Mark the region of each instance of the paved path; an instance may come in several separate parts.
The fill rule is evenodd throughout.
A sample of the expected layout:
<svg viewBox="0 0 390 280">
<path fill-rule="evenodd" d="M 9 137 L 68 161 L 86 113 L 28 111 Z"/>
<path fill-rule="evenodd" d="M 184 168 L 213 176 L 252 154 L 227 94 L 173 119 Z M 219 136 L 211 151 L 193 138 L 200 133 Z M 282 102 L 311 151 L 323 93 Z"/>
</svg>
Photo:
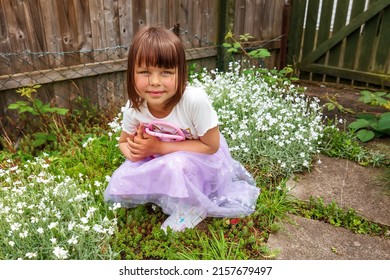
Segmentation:
<svg viewBox="0 0 390 280">
<path fill-rule="evenodd" d="M 323 198 L 324 203 L 336 202 L 338 206 L 347 209 L 353 208 L 358 214 L 374 222 L 390 226 L 390 189 L 384 186 L 383 182 L 378 180 L 384 169 L 368 167 L 363 167 L 351 161 L 320 156 L 319 161 L 313 167 L 311 172 L 300 176 L 295 180 L 289 180 L 288 185 L 291 189 L 291 194 L 300 200 L 309 200 L 310 196 Z M 357 234 L 347 229 L 335 227 L 329 224 L 296 216 L 289 216 L 289 221 L 284 221 L 282 229 L 278 233 L 269 235 L 268 245 L 270 249 L 279 251 L 277 259 L 285 260 L 289 259 L 302 260 L 334 260 L 338 259 L 351 260 L 390 260 L 390 239 Z"/>
</svg>

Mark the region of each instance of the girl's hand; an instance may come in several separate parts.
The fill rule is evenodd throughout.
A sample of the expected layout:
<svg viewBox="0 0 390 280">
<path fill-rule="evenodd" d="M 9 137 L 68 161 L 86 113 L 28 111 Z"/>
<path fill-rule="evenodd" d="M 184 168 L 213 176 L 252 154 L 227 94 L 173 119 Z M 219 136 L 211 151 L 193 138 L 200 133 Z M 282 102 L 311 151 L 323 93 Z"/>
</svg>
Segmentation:
<svg viewBox="0 0 390 280">
<path fill-rule="evenodd" d="M 139 124 L 136 135 L 131 135 L 127 140 L 127 146 L 135 162 L 143 159 L 149 156 L 159 153 L 161 142 L 158 138 L 150 135 L 144 132 L 144 128 L 143 124 Z"/>
</svg>

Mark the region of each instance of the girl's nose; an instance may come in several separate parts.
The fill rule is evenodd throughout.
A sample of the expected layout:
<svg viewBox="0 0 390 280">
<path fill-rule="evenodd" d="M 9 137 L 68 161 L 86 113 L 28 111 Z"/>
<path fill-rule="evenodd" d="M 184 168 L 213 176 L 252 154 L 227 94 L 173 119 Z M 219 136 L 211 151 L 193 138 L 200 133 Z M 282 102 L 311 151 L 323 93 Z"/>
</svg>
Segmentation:
<svg viewBox="0 0 390 280">
<path fill-rule="evenodd" d="M 154 86 L 159 85 L 160 85 L 160 80 L 158 74 L 150 74 L 149 77 L 149 84 Z"/>
</svg>

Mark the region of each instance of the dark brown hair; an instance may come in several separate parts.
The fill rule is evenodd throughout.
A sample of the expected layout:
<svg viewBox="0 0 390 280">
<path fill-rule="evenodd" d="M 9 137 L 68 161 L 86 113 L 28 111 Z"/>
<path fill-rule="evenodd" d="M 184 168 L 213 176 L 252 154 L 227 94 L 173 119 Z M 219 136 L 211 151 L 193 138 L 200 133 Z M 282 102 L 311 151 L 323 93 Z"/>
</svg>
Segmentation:
<svg viewBox="0 0 390 280">
<path fill-rule="evenodd" d="M 176 105 L 180 101 L 185 89 L 187 81 L 187 66 L 184 48 L 179 38 L 173 32 L 162 27 L 150 26 L 146 26 L 139 30 L 134 37 L 133 41 L 128 54 L 127 85 L 128 96 L 134 109 L 138 110 L 143 101 L 143 100 L 137 93 L 134 81 L 134 73 L 135 67 L 145 63 L 146 67 L 151 66 L 165 68 L 177 68 L 178 81 L 176 94 L 171 98 L 166 106 L 169 107 Z"/>
</svg>

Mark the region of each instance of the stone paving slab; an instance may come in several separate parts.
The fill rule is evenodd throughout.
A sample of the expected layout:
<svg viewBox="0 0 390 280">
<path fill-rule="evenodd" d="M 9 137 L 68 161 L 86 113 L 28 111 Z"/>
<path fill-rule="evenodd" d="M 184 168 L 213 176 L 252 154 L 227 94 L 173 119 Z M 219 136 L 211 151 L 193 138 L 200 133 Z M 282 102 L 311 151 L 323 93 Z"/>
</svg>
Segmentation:
<svg viewBox="0 0 390 280">
<path fill-rule="evenodd" d="M 322 197 L 325 203 L 336 202 L 338 206 L 347 209 L 352 208 L 360 215 L 374 222 L 390 226 L 390 189 L 384 186 L 383 182 L 379 179 L 383 173 L 383 169 L 368 167 L 364 167 L 354 162 L 342 159 L 331 158 L 321 155 L 319 159 L 319 162 L 315 163 L 311 172 L 303 175 L 297 175 L 295 179 L 290 179 L 286 185 L 291 189 L 291 194 L 300 200 L 309 200 L 310 196 L 317 197 Z"/>
<path fill-rule="evenodd" d="M 277 259 L 281 260 L 390 260 L 390 240 L 372 236 L 356 234 L 349 230 L 344 228 L 338 228 L 320 221 L 312 220 L 297 216 L 290 216 L 291 222 L 284 222 L 281 230 L 275 234 L 270 235 L 267 245 L 271 250 L 280 250 Z"/>
</svg>

